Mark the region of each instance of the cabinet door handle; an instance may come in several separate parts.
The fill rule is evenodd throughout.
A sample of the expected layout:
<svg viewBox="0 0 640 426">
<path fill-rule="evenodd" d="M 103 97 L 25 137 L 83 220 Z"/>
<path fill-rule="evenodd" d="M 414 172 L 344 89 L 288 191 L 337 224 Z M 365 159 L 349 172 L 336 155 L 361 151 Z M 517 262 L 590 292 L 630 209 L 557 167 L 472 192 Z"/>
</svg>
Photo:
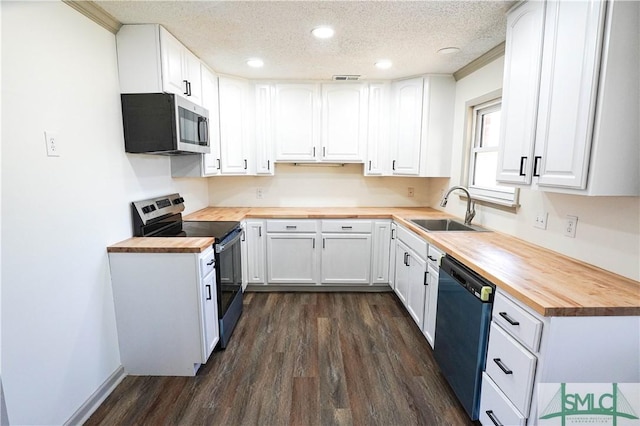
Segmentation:
<svg viewBox="0 0 640 426">
<path fill-rule="evenodd" d="M 312 241 L 312 249 L 315 249 L 315 241 L 316 243 L 315 239 L 315 237 Z"/>
<path fill-rule="evenodd" d="M 241 235 L 241 240 L 243 243 L 246 239 L 245 235 L 245 231 L 243 228 Z"/>
<path fill-rule="evenodd" d="M 216 159 L 217 163 L 217 170 L 220 170 L 221 168 L 221 161 L 218 157 L 218 159 Z"/>
<path fill-rule="evenodd" d="M 391 229 L 391 239 L 394 240 L 395 238 L 395 231 L 396 231 L 395 229 Z"/>
<path fill-rule="evenodd" d="M 540 156 L 535 156 L 534 159 L 534 167 L 533 176 L 535 177 L 539 177 L 539 170 L 538 170 L 541 158 L 543 158 Z"/>
<path fill-rule="evenodd" d="M 408 254 L 406 251 L 404 254 L 403 262 L 406 267 L 407 265 L 407 258 Z"/>
<path fill-rule="evenodd" d="M 210 300 L 212 299 L 211 292 L 211 287 L 210 285 L 206 285 L 207 291 L 207 295 L 206 300 Z"/>
<path fill-rule="evenodd" d="M 324 159 L 325 156 L 326 158 L 326 147 L 323 147 L 323 155 L 322 153 Z"/>
<path fill-rule="evenodd" d="M 215 260 L 216 259 L 213 259 L 205 265 L 210 266 L 214 264 Z"/>
<path fill-rule="evenodd" d="M 267 170 L 270 170 L 270 160 L 267 160 Z"/>
<path fill-rule="evenodd" d="M 522 156 L 520 162 L 519 176 L 526 176 L 526 173 L 524 172 L 524 168 L 527 158 L 526 156 Z"/>
<path fill-rule="evenodd" d="M 313 147 L 313 158 L 317 157 L 316 156 L 316 149 L 317 148 Z"/>
<path fill-rule="evenodd" d="M 512 370 L 511 370 L 502 362 L 500 358 L 494 358 L 493 360 L 498 366 L 505 374 L 509 375 L 513 374 Z"/>
<path fill-rule="evenodd" d="M 322 241 L 322 248 L 325 249 L 325 238 L 323 238 Z"/>
<path fill-rule="evenodd" d="M 368 163 L 369 163 L 369 165 L 368 170 L 371 171 L 372 163 L 370 159 Z"/>
<path fill-rule="evenodd" d="M 425 271 L 424 276 L 424 285 L 427 286 L 428 284 L 428 278 L 427 280 L 428 275 L 428 271 Z"/>
<path fill-rule="evenodd" d="M 189 96 L 189 84 L 187 80 L 183 80 L 184 85 L 185 83 L 184 95 Z"/>
<path fill-rule="evenodd" d="M 259 235 L 257 236 L 261 237 L 262 235 L 261 231 L 261 227 L 260 225 L 258 229 L 259 231 Z"/>
<path fill-rule="evenodd" d="M 396 160 L 393 160 L 392 163 L 392 170 L 396 171 L 394 170 L 396 170 L 395 167 Z"/>
<path fill-rule="evenodd" d="M 518 326 L 520 323 L 517 321 L 513 319 L 505 312 L 499 312 L 499 315 L 503 318 L 510 324 L 514 326 Z"/>
<path fill-rule="evenodd" d="M 187 82 L 188 88 L 188 96 L 192 96 L 191 86 L 191 82 Z"/>
<path fill-rule="evenodd" d="M 248 166 L 247 159 L 245 159 L 244 162 L 244 169 L 247 170 Z"/>
<path fill-rule="evenodd" d="M 489 418 L 495 426 L 504 426 L 498 419 L 495 415 L 492 410 L 487 410 L 486 413 Z"/>
</svg>

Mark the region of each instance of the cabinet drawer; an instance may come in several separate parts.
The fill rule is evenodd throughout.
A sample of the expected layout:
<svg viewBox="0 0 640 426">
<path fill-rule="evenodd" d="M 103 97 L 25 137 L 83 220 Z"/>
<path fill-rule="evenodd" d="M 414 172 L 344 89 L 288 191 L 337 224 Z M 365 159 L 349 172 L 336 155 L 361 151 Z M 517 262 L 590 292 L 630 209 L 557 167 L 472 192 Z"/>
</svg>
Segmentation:
<svg viewBox="0 0 640 426">
<path fill-rule="evenodd" d="M 322 232 L 341 233 L 372 233 L 372 221 L 363 220 L 321 220 L 321 228 Z"/>
<path fill-rule="evenodd" d="M 492 322 L 490 333 L 486 364 L 486 372 L 518 410 L 526 416 L 529 410 L 536 363 L 536 357 L 518 343 L 496 324 Z"/>
<path fill-rule="evenodd" d="M 317 222 L 314 220 L 268 220 L 267 223 L 267 232 L 317 232 Z"/>
<path fill-rule="evenodd" d="M 401 226 L 397 226 L 397 238 L 402 241 L 418 255 L 424 260 L 427 260 L 428 243 L 420 237 L 405 228 Z"/>
<path fill-rule="evenodd" d="M 486 373 L 483 373 L 482 380 L 482 389 L 479 420 L 485 426 L 512 425 L 525 426 L 526 419 L 504 395 L 492 380 L 488 377 Z"/>
<path fill-rule="evenodd" d="M 201 277 L 205 277 L 213 271 L 215 267 L 214 253 L 213 249 L 202 254 L 199 259 L 201 275 Z"/>
<path fill-rule="evenodd" d="M 494 321 L 524 345 L 534 352 L 538 352 L 542 327 L 542 322 L 527 312 L 498 291 L 495 296 L 492 316 Z"/>
<path fill-rule="evenodd" d="M 428 254 L 427 258 L 428 264 L 432 266 L 437 270 L 439 270 L 441 258 L 445 255 L 444 254 L 440 249 L 436 247 L 431 244 L 429 244 L 428 249 Z"/>
</svg>

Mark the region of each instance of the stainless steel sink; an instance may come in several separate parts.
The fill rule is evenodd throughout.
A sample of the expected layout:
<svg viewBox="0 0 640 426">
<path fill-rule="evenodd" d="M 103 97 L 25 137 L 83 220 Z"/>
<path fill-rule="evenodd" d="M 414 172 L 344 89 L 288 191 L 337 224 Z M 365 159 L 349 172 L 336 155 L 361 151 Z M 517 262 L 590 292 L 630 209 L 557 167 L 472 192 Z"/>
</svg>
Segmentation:
<svg viewBox="0 0 640 426">
<path fill-rule="evenodd" d="M 489 232 L 491 231 L 475 225 L 466 225 L 460 222 L 450 219 L 407 219 L 412 223 L 420 227 L 428 232 L 441 232 L 464 231 Z"/>
</svg>

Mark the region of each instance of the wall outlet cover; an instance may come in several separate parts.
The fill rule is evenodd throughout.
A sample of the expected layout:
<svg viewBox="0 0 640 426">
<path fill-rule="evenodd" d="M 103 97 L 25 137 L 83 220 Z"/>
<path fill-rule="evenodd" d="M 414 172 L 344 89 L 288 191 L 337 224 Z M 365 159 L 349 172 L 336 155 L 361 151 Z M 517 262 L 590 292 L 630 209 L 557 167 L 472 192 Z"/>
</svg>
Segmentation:
<svg viewBox="0 0 640 426">
<path fill-rule="evenodd" d="M 548 212 L 542 212 L 544 213 L 538 213 L 535 218 L 534 227 L 545 230 L 547 229 Z"/>
<path fill-rule="evenodd" d="M 575 238 L 576 236 L 576 232 L 578 217 L 576 216 L 567 215 L 566 218 L 564 230 L 564 235 L 568 237 Z"/>
<path fill-rule="evenodd" d="M 59 157 L 60 155 L 59 144 L 58 133 L 54 131 L 45 131 L 45 139 L 47 152 L 47 156 L 52 157 Z"/>
</svg>

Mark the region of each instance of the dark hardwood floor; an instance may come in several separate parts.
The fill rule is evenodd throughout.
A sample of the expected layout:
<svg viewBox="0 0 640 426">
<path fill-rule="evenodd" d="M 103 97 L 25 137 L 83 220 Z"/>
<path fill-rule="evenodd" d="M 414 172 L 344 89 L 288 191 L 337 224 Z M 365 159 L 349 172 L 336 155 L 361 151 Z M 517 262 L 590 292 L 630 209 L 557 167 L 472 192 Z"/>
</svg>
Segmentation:
<svg viewBox="0 0 640 426">
<path fill-rule="evenodd" d="M 207 364 L 202 366 L 196 377 L 127 377 L 88 420 L 87 425 L 196 425 L 200 424 L 223 425 L 343 425 L 472 425 L 435 363 L 431 348 L 393 293 L 245 293 L 243 315 L 226 350 L 214 353 Z"/>
</svg>

